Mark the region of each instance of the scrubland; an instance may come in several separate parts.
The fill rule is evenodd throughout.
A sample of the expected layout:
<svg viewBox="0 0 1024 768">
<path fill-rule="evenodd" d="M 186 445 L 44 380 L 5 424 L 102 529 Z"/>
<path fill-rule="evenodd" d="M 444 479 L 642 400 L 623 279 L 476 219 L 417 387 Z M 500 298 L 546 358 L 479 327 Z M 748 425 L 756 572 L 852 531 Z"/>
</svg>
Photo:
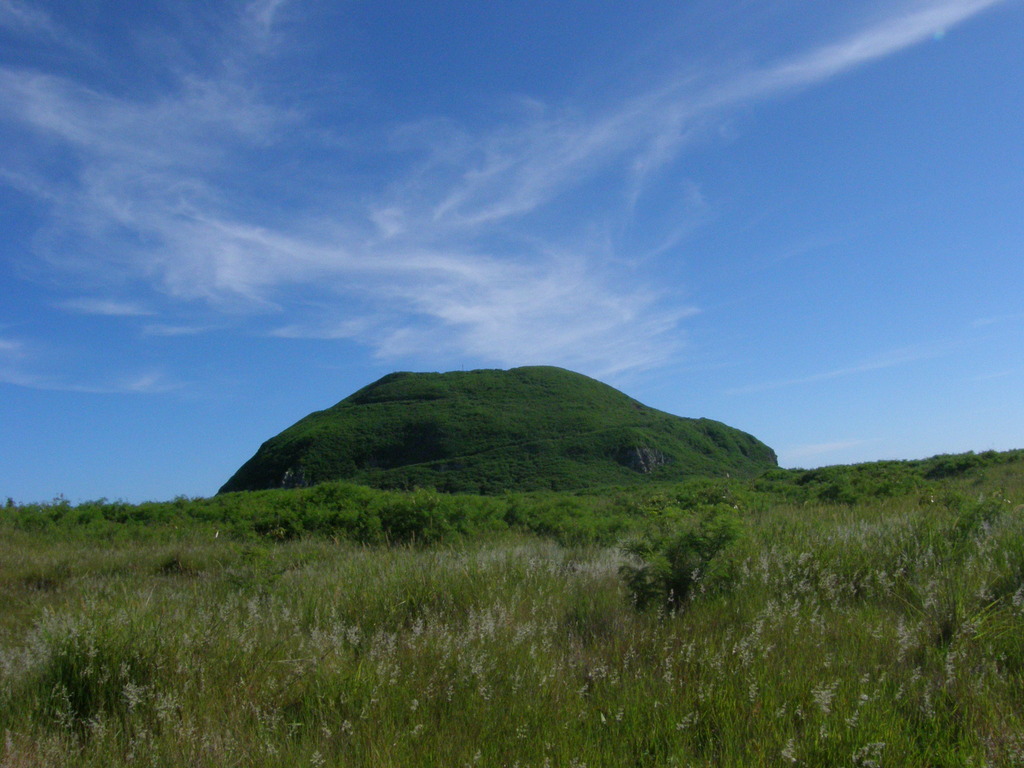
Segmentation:
<svg viewBox="0 0 1024 768">
<path fill-rule="evenodd" d="M 340 486 L 132 506 L 116 503 L 8 505 L 0 519 L 0 766 L 19 766 L 712 766 L 1024 766 L 1024 456 L 1018 452 L 816 470 L 779 470 L 754 481 L 714 480 L 574 496 L 447 497 L 429 492 L 393 494 Z"/>
</svg>

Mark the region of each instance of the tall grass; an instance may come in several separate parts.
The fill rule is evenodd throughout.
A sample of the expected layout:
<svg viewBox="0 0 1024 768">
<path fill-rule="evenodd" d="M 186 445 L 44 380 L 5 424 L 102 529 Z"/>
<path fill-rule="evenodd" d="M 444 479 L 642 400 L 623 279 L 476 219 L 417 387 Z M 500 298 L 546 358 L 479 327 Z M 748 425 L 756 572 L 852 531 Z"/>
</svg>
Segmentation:
<svg viewBox="0 0 1024 768">
<path fill-rule="evenodd" d="M 427 547 L 362 546 L 309 535 L 286 540 L 233 539 L 202 528 L 159 539 L 69 539 L 8 527 L 0 551 L 0 765 L 7 766 L 779 766 L 1024 766 L 1024 511 L 1019 485 L 1010 490 L 951 486 L 937 499 L 914 493 L 850 505 L 780 501 L 737 510 L 743 529 L 689 585 L 685 601 L 638 610 L 621 567 L 640 563 L 617 547 L 569 546 L 534 536 L 513 534 Z"/>
</svg>

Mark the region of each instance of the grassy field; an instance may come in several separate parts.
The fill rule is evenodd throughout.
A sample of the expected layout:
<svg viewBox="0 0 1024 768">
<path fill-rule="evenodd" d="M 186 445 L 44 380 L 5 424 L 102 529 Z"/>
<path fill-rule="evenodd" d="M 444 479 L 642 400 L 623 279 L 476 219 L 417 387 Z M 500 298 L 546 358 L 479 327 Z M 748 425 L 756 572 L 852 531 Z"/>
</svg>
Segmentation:
<svg viewBox="0 0 1024 768">
<path fill-rule="evenodd" d="M 1020 452 L 801 471 L 779 470 L 757 481 L 709 482 L 582 496 L 445 497 L 430 493 L 400 495 L 341 486 L 133 506 L 113 503 L 16 505 L 0 510 L 0 766 L 33 766 L 986 766 L 1024 766 L 1024 456 Z M 656 592 L 676 582 L 653 577 L 697 563 L 683 595 Z M 648 608 L 636 607 L 635 574 L 648 574 Z M 724 519 L 731 533 L 706 552 L 701 545 Z"/>
</svg>

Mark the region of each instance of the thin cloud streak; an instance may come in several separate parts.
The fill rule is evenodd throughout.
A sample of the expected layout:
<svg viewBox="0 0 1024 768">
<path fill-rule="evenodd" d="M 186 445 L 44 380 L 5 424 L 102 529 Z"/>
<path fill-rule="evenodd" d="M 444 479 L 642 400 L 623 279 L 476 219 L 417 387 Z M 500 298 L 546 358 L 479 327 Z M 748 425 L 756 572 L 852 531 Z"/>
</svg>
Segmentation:
<svg viewBox="0 0 1024 768">
<path fill-rule="evenodd" d="M 288 4 L 291 0 L 255 0 L 246 7 L 246 13 L 250 22 L 254 27 L 258 35 L 265 37 L 271 33 L 277 16 L 283 7 Z"/>
<path fill-rule="evenodd" d="M 24 4 L 15 0 L 0 0 L 0 26 L 35 32 L 40 31 L 50 34 L 54 31 L 55 27 L 49 15 L 42 11 Z"/>
<path fill-rule="evenodd" d="M 839 42 L 827 44 L 777 64 L 745 72 L 717 82 L 702 81 L 690 74 L 680 76 L 631 100 L 615 110 L 593 117 L 567 114 L 553 117 L 543 114 L 516 131 L 501 130 L 478 140 L 475 154 L 485 159 L 469 166 L 432 211 L 432 220 L 470 228 L 528 214 L 566 190 L 619 161 L 632 173 L 634 187 L 626 199 L 635 201 L 645 178 L 675 160 L 701 121 L 723 110 L 769 98 L 785 91 L 813 86 L 930 39 L 1007 0 L 954 0 L 894 13 L 883 20 L 868 25 Z"/>
<path fill-rule="evenodd" d="M 144 103 L 135 103 L 97 92 L 61 77 L 5 67 L 0 69 L 0 93 L 11 117 L 41 132 L 62 140 L 80 151 L 87 168 L 104 165 L 145 168 L 151 172 L 160 169 L 198 169 L 217 158 L 230 141 L 247 141 L 257 146 L 271 141 L 295 116 L 262 103 L 251 88 L 239 82 L 192 77 L 184 81 L 180 92 L 171 97 Z"/>
<path fill-rule="evenodd" d="M 69 31 L 54 21 L 49 13 L 19 0 L 0 0 L 0 29 L 5 28 L 14 33 L 34 37 L 38 40 L 56 44 L 90 60 L 95 58 L 94 52 L 75 38 Z"/>
<path fill-rule="evenodd" d="M 151 324 L 145 326 L 142 330 L 143 334 L 148 336 L 163 337 L 193 336 L 207 333 L 215 329 L 211 327 L 205 326 L 170 325 L 166 324 Z"/>
<path fill-rule="evenodd" d="M 84 314 L 117 317 L 138 317 L 155 315 L 153 311 L 137 303 L 102 299 L 83 298 L 64 302 L 58 305 L 62 308 L 74 312 Z"/>
<path fill-rule="evenodd" d="M 822 372 L 812 375 L 733 388 L 726 391 L 727 395 L 741 395 L 758 393 L 777 389 L 810 384 L 897 367 L 935 358 L 947 353 L 954 344 L 941 344 L 915 350 L 901 350 L 879 359 L 867 361 L 858 365 Z"/>
<path fill-rule="evenodd" d="M 47 353 L 38 347 L 19 340 L 0 338 L 0 384 L 36 390 L 70 392 L 89 394 L 162 394 L 185 389 L 187 385 L 183 382 L 168 377 L 163 371 L 155 369 L 126 373 L 94 376 L 92 381 L 72 380 L 69 376 L 42 372 L 59 364 L 59 356 L 51 352 Z"/>
<path fill-rule="evenodd" d="M 110 384 L 77 384 L 20 372 L 0 370 L 0 384 L 6 384 L 27 389 L 103 395 L 124 394 L 151 395 L 168 393 L 182 390 L 185 385 L 163 381 L 160 377 L 149 374 L 144 374 L 137 377 Z"/>
<path fill-rule="evenodd" d="M 768 96 L 780 90 L 803 87 L 821 82 L 863 65 L 934 38 L 986 10 L 1007 0 L 953 0 L 929 5 L 893 15 L 837 43 L 825 45 L 807 54 L 740 79 L 717 97 L 725 103 Z"/>
</svg>

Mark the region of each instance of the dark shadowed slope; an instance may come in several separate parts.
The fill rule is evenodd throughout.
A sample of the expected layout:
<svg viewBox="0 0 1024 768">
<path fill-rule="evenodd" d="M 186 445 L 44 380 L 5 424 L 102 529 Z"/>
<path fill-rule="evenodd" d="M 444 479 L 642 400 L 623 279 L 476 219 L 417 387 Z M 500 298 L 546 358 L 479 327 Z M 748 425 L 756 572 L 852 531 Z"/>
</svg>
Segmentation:
<svg viewBox="0 0 1024 768">
<path fill-rule="evenodd" d="M 393 373 L 362 389 L 327 410 L 312 413 L 264 444 L 220 490 L 224 492 L 317 484 L 342 478 L 379 487 L 434 487 L 440 490 L 492 493 L 506 490 L 569 489 L 696 476 L 751 476 L 778 465 L 774 452 L 754 437 L 716 421 L 679 417 L 650 408 L 609 386 L 583 375 L 553 367 L 528 367 L 515 369 L 441 373 Z"/>
</svg>

